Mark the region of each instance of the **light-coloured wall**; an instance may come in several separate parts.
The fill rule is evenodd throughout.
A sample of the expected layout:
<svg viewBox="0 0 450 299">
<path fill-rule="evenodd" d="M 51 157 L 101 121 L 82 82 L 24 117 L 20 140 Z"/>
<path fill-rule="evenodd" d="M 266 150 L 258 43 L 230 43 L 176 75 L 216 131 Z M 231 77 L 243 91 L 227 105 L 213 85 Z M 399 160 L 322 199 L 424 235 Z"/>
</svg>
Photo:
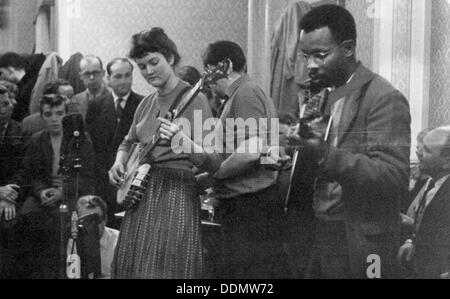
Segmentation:
<svg viewBox="0 0 450 299">
<path fill-rule="evenodd" d="M 432 0 L 432 7 L 431 53 L 430 90 L 430 99 L 429 126 L 434 127 L 442 125 L 450 125 L 450 85 L 449 83 L 450 77 L 450 3 L 446 0 Z"/>
<path fill-rule="evenodd" d="M 98 55 L 106 61 L 118 56 L 125 56 L 129 51 L 131 36 L 136 33 L 152 27 L 162 27 L 175 42 L 182 57 L 181 65 L 193 65 L 198 68 L 202 69 L 201 54 L 209 43 L 223 39 L 231 40 L 241 45 L 246 52 L 247 47 L 248 1 L 244 0 L 107 0 L 73 0 L 71 6 L 60 9 L 70 20 L 68 24 L 62 26 L 65 31 L 60 33 L 65 40 L 63 57 L 70 53 L 80 52 L 84 54 L 92 53 Z M 136 71 L 136 89 L 144 93 L 148 88 Z M 61 0 L 61 5 L 67 4 L 62 2 L 67 0 Z"/>
<path fill-rule="evenodd" d="M 373 57 L 374 35 L 374 19 L 370 13 L 370 2 L 363 0 L 345 0 L 345 6 L 352 14 L 354 16 L 357 27 L 358 38 L 357 43 L 357 57 L 366 67 L 373 68 Z"/>
<path fill-rule="evenodd" d="M 6 23 L 0 30 L 0 53 L 11 51 L 32 54 L 35 42 L 35 28 L 33 23 L 36 15 L 36 0 L 10 0 L 4 3 L 6 3 L 5 11 Z"/>
</svg>

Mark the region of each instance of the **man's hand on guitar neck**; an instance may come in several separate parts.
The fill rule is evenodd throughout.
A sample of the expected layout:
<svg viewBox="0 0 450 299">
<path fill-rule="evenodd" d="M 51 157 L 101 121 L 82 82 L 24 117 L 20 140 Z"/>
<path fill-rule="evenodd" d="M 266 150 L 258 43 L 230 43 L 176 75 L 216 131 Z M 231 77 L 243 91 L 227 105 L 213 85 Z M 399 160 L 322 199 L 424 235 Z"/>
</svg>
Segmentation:
<svg viewBox="0 0 450 299">
<path fill-rule="evenodd" d="M 296 127 L 296 131 L 292 131 L 288 133 L 286 137 L 288 141 L 289 146 L 295 147 L 298 150 L 309 149 L 312 155 L 311 159 L 320 164 L 325 160 L 328 154 L 329 150 L 329 144 L 325 140 L 327 128 L 327 124 L 320 119 L 316 121 L 311 122 L 306 125 Z"/>
</svg>

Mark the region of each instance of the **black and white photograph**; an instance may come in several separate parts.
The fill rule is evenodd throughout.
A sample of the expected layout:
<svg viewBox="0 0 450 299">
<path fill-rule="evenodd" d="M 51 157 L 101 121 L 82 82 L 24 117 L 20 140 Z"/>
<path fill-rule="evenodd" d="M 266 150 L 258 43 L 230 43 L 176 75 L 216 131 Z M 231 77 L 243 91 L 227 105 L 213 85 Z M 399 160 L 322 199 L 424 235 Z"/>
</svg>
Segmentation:
<svg viewBox="0 0 450 299">
<path fill-rule="evenodd" d="M 280 282 L 345 279 L 358 280 L 399 280 L 450 279 L 450 83 L 450 0 L 4 0 L 0 0 L 0 280 L 58 280 L 129 279 L 173 281 L 166 293 L 174 295 L 278 295 L 282 293 Z"/>
</svg>

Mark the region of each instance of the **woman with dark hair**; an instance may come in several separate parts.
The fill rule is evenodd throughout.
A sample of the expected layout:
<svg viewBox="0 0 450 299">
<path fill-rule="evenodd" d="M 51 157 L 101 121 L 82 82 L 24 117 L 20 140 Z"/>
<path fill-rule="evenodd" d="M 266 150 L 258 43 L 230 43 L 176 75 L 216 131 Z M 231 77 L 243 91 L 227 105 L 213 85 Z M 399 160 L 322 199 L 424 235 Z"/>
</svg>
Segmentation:
<svg viewBox="0 0 450 299">
<path fill-rule="evenodd" d="M 192 165 L 186 154 L 174 153 L 169 143 L 157 145 L 150 157 L 144 157 L 151 165 L 148 186 L 142 199 L 136 208 L 127 210 L 122 223 L 120 235 L 115 254 L 112 278 L 148 278 L 189 279 L 202 277 L 202 256 L 200 232 L 200 204 Z M 178 78 L 174 70 L 180 61 L 176 45 L 161 28 L 154 28 L 149 31 L 142 32 L 133 36 L 130 57 L 135 60 L 147 82 L 157 90 L 143 100 L 137 110 L 129 132 L 118 151 L 115 162 L 110 171 L 110 182 L 119 187 L 125 170 L 125 162 L 133 143 L 148 144 L 160 126 L 159 115 L 164 116 L 179 96 L 190 86 Z M 194 111 L 204 119 L 211 117 L 211 112 L 205 97 L 199 94 L 181 116 L 193 123 Z"/>
</svg>

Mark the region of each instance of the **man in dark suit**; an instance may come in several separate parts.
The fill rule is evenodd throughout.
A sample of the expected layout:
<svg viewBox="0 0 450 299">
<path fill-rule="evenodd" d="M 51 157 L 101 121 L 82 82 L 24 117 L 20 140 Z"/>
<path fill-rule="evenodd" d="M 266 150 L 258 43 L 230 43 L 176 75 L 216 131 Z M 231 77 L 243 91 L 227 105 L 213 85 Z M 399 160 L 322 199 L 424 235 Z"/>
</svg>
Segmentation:
<svg viewBox="0 0 450 299">
<path fill-rule="evenodd" d="M 305 15 L 301 22 L 300 47 L 307 64 L 311 84 L 323 89 L 324 109 L 307 109 L 303 117 L 319 115 L 313 121 L 309 121 L 310 129 L 301 129 L 299 133 L 291 137 L 291 141 L 301 147 L 303 152 L 312 153 L 305 159 L 314 163 L 315 177 L 314 191 L 315 231 L 310 263 L 306 277 L 312 278 L 389 278 L 395 275 L 395 260 L 399 229 L 399 200 L 408 187 L 410 143 L 410 116 L 408 103 L 404 96 L 388 82 L 363 66 L 355 56 L 357 34 L 354 18 L 346 9 L 335 5 L 324 5 L 315 8 Z"/>
<path fill-rule="evenodd" d="M 104 82 L 104 77 L 105 73 L 103 67 L 103 63 L 100 57 L 93 55 L 85 55 L 80 62 L 80 78 L 86 87 L 86 90 L 76 95 L 70 102 L 68 108 L 70 113 L 81 113 L 85 121 L 89 105 L 96 99 L 102 97 L 110 95 L 110 91 Z"/>
<path fill-rule="evenodd" d="M 89 105 L 86 120 L 87 129 L 91 136 L 96 154 L 97 174 L 98 181 L 97 188 L 97 194 L 108 203 L 108 226 L 117 227 L 114 221 L 114 212 L 118 212 L 118 207 L 116 201 L 116 189 L 109 184 L 108 171 L 114 163 L 117 150 L 119 146 L 128 132 L 133 120 L 134 114 L 143 97 L 133 92 L 131 88 L 133 81 L 133 66 L 127 58 L 116 58 L 107 64 L 107 77 L 113 93 L 98 98 Z"/>
<path fill-rule="evenodd" d="M 14 184 L 9 185 L 15 170 L 18 166 L 23 153 L 23 141 L 20 132 L 20 124 L 11 119 L 15 103 L 14 98 L 6 84 L 12 83 L 0 82 L 0 279 L 8 278 L 14 264 L 12 257 L 13 252 L 11 239 L 12 235 L 9 226 L 12 220 L 16 218 L 16 206 L 19 193 L 19 186 Z"/>
<path fill-rule="evenodd" d="M 434 279 L 448 277 L 450 270 L 450 180 L 448 179 L 450 176 L 450 127 L 441 127 L 427 133 L 423 141 L 423 146 L 418 149 L 417 154 L 419 161 L 420 170 L 432 177 L 425 184 L 413 202 L 410 208 L 413 212 L 410 220 L 411 232 L 411 238 L 405 241 L 404 245 L 400 248 L 398 257 L 403 266 L 412 266 L 414 277 L 419 278 Z"/>
</svg>

